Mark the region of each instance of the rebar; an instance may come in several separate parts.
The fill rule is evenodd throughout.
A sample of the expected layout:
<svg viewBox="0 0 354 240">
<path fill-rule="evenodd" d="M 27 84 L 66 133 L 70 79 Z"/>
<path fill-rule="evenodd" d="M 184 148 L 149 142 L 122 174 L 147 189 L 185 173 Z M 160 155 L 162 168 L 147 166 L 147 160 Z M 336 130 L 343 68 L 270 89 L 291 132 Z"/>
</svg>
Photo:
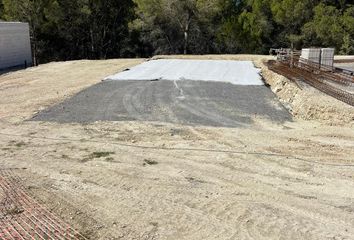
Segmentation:
<svg viewBox="0 0 354 240">
<path fill-rule="evenodd" d="M 50 212 L 30 196 L 25 188 L 21 179 L 14 174 L 12 170 L 0 170 L 0 239 L 47 239 L 78 240 L 85 239 L 84 237 L 62 220 Z"/>
<path fill-rule="evenodd" d="M 354 94 L 349 92 L 349 87 L 353 86 L 354 80 L 353 76 L 343 73 L 338 73 L 334 72 L 333 68 L 331 72 L 328 67 L 313 63 L 300 59 L 293 64 L 293 67 L 290 67 L 289 61 L 268 61 L 268 68 L 273 71 L 286 77 L 291 80 L 295 82 L 301 80 L 324 93 L 333 97 L 354 107 Z M 341 88 L 335 86 L 335 84 L 340 84 L 348 87 L 348 91 L 344 90 Z M 332 82 L 333 84 L 329 84 Z"/>
</svg>

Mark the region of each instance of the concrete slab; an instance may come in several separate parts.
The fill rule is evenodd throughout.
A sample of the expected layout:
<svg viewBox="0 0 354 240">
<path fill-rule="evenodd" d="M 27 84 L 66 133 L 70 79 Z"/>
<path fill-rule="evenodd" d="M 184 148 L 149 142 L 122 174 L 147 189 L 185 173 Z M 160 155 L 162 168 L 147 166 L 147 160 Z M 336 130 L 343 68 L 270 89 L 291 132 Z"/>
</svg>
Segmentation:
<svg viewBox="0 0 354 240">
<path fill-rule="evenodd" d="M 171 80 L 173 81 L 180 80 L 215 81 L 220 82 L 228 82 L 237 85 L 264 85 L 264 84 L 260 75 L 260 69 L 255 68 L 251 61 L 212 60 L 193 60 L 171 59 L 162 59 L 156 60 L 149 61 L 134 67 L 127 71 L 122 72 L 112 76 L 107 77 L 106 80 L 157 80 L 155 79 L 164 80 Z"/>
<path fill-rule="evenodd" d="M 252 125 L 255 116 L 268 119 L 276 123 L 281 123 L 292 120 L 291 115 L 283 107 L 272 92 L 266 86 L 238 86 L 233 84 L 201 81 L 134 81 L 128 80 L 126 81 L 104 81 L 83 91 L 62 103 L 44 111 L 35 116 L 32 120 L 41 121 L 51 121 L 63 123 L 69 123 L 73 122 L 84 123 L 99 121 L 153 121 L 175 123 L 190 125 L 197 125 L 227 127 L 246 127 Z"/>
</svg>

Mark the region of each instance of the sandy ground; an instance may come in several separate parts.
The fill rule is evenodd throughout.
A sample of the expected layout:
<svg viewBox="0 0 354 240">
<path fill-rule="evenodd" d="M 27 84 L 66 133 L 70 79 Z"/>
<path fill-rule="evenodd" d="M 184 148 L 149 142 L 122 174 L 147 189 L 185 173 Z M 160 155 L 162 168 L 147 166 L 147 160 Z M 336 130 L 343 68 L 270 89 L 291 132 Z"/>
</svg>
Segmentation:
<svg viewBox="0 0 354 240">
<path fill-rule="evenodd" d="M 65 124 L 24 121 L 43 108 L 58 103 L 84 88 L 100 81 L 103 77 L 138 63 L 143 60 L 113 60 L 109 61 L 84 61 L 48 64 L 39 67 L 0 76 L 0 107 L 1 111 L 0 136 L 0 168 L 17 168 L 16 173 L 24 179 L 24 183 L 35 198 L 76 228 L 90 239 L 354 239 L 354 133 L 350 121 L 330 125 L 325 121 L 305 121 L 300 118 L 291 123 L 277 124 L 260 119 L 255 119 L 256 124 L 250 128 L 223 128 L 181 125 L 164 123 L 132 122 L 99 122 L 88 124 Z M 260 56 L 236 56 L 232 58 L 259 60 L 265 58 Z M 291 83 L 287 83 L 278 93 L 283 93 Z M 301 92 L 296 95 L 296 99 L 302 97 Z M 342 105 L 333 99 L 334 105 Z M 213 56 L 222 59 L 226 56 Z"/>
</svg>

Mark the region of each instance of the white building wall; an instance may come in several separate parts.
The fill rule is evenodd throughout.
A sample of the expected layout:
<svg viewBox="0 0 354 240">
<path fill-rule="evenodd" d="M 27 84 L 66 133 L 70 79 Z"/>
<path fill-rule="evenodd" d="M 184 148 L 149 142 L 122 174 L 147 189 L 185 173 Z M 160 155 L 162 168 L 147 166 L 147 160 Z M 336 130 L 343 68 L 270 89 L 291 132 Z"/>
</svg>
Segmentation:
<svg viewBox="0 0 354 240">
<path fill-rule="evenodd" d="M 10 22 L 0 22 L 0 69 L 4 69 L 17 66 L 24 66 L 26 61 L 28 66 L 32 66 L 32 56 L 30 40 L 29 26 L 28 23 Z"/>
</svg>

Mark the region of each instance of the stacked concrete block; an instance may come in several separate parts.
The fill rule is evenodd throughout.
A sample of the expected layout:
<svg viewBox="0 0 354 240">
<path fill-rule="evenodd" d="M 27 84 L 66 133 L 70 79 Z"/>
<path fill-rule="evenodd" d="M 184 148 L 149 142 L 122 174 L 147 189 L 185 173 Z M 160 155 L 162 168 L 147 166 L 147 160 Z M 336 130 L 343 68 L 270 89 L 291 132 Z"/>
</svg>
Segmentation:
<svg viewBox="0 0 354 240">
<path fill-rule="evenodd" d="M 327 66 L 328 67 L 332 68 L 334 63 L 334 57 L 335 49 L 333 48 L 322 48 L 321 51 L 321 65 L 325 67 Z"/>
<path fill-rule="evenodd" d="M 323 70 L 327 71 L 331 71 L 333 70 L 334 58 L 335 49 L 333 48 L 309 48 L 307 49 L 302 49 L 300 62 L 304 62 L 305 63 L 308 61 L 314 64 L 316 64 Z"/>
<path fill-rule="evenodd" d="M 301 59 L 307 60 L 313 63 L 320 64 L 321 49 L 317 48 L 308 48 L 306 49 L 302 49 L 301 55 Z"/>
<path fill-rule="evenodd" d="M 0 70 L 14 67 L 32 66 L 32 56 L 30 40 L 29 26 L 27 23 L 13 22 L 0 22 Z"/>
</svg>

